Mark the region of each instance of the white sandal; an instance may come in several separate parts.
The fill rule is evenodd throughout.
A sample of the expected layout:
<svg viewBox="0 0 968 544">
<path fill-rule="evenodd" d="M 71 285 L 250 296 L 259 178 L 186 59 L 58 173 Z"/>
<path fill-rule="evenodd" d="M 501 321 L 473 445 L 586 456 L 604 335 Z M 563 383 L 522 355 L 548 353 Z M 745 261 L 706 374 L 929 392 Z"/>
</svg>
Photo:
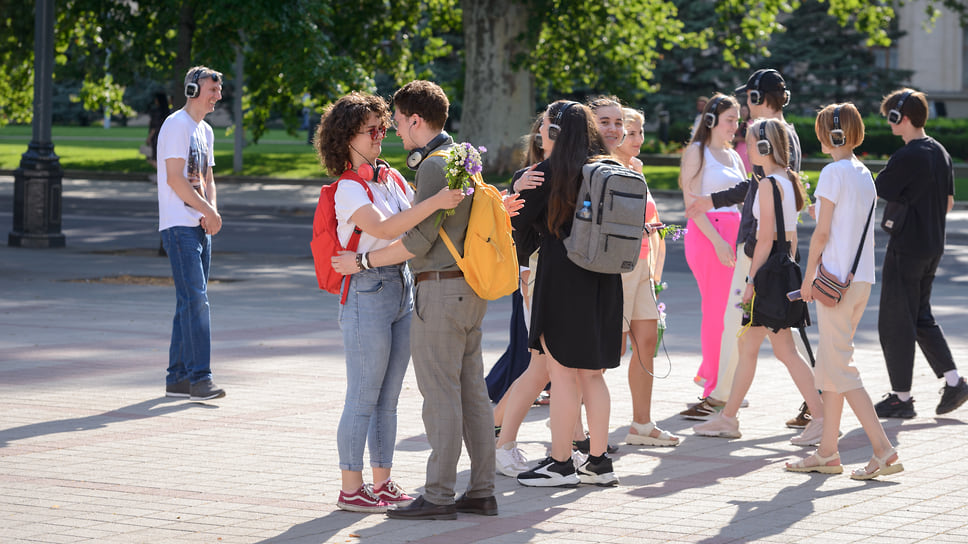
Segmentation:
<svg viewBox="0 0 968 544">
<path fill-rule="evenodd" d="M 632 421 L 630 428 L 635 430 L 637 434 L 629 432 L 625 438 L 625 442 L 631 445 L 654 446 L 678 446 L 680 442 L 679 437 L 657 427 L 654 422 L 650 422 L 643 424 Z M 653 429 L 660 433 L 658 437 L 651 436 Z"/>
<path fill-rule="evenodd" d="M 839 474 L 843 472 L 843 467 L 839 461 L 840 459 L 839 452 L 835 452 L 831 455 L 827 457 L 820 456 L 818 449 L 817 451 L 805 458 L 792 463 L 787 463 L 785 467 L 786 471 L 804 473 L 815 472 L 827 474 Z M 815 457 L 817 465 L 805 465 L 806 461 Z M 835 465 L 828 465 L 827 463 L 835 460 L 839 463 Z"/>
<path fill-rule="evenodd" d="M 880 458 L 875 455 L 871 460 L 876 462 L 878 466 L 873 472 L 868 472 L 866 465 L 863 467 L 852 472 L 850 478 L 856 480 L 867 480 L 875 478 L 879 476 L 884 476 L 899 473 L 905 469 L 899 460 L 892 464 L 886 464 L 891 457 L 896 455 L 896 450 L 892 447 L 884 456 Z"/>
</svg>

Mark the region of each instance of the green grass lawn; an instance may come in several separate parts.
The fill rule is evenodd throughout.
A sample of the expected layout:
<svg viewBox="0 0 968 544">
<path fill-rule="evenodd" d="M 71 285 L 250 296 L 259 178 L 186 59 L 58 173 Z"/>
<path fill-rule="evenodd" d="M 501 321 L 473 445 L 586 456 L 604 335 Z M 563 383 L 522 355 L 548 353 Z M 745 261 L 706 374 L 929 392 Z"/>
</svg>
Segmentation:
<svg viewBox="0 0 968 544">
<path fill-rule="evenodd" d="M 52 130 L 52 138 L 62 166 L 65 170 L 134 173 L 151 173 L 152 169 L 139 152 L 139 147 L 145 143 L 147 129 L 143 127 L 118 127 L 107 129 L 96 127 L 55 126 Z M 268 130 L 257 144 L 251 144 L 243 149 L 243 176 L 290 178 L 326 178 L 311 146 L 307 144 L 305 131 L 294 137 L 282 130 Z M 12 170 L 17 168 L 32 136 L 32 129 L 28 126 L 7 126 L 0 128 L 0 169 Z M 678 166 L 649 166 L 647 158 L 644 173 L 652 190 L 678 190 Z M 230 173 L 233 161 L 234 139 L 222 129 L 215 129 L 216 175 Z M 390 131 L 383 143 L 383 158 L 409 178 L 413 175 L 405 166 L 406 153 L 399 138 Z M 964 199 L 968 194 L 968 179 L 958 177 L 955 181 L 957 198 Z M 503 187 L 509 182 L 509 176 L 485 173 L 485 181 Z M 819 172 L 811 171 L 807 174 L 813 184 L 816 180 Z"/>
</svg>

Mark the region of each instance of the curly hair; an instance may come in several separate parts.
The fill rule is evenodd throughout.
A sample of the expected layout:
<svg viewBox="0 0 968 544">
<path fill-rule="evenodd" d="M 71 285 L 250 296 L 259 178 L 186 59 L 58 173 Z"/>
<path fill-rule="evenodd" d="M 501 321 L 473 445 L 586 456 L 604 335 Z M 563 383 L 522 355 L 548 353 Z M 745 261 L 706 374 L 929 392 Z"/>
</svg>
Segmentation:
<svg viewBox="0 0 968 544">
<path fill-rule="evenodd" d="M 350 162 L 349 142 L 361 131 L 371 113 L 376 115 L 383 127 L 389 127 L 390 111 L 387 103 L 382 97 L 355 91 L 340 98 L 334 103 L 327 107 L 317 128 L 313 144 L 321 164 L 330 175 L 336 176 L 342 173 Z"/>
</svg>

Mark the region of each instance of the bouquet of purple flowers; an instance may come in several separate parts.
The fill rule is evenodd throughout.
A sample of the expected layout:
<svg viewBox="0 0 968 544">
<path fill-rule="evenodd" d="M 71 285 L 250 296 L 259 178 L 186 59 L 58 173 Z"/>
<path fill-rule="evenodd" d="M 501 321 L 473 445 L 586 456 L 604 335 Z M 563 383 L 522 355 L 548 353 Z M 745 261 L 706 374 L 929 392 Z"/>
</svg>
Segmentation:
<svg viewBox="0 0 968 544">
<path fill-rule="evenodd" d="M 463 141 L 451 148 L 448 153 L 445 165 L 445 178 L 449 189 L 462 189 L 468 196 L 473 194 L 474 190 L 473 176 L 480 173 L 482 169 L 481 153 L 487 152 L 485 147 L 476 147 L 469 143 Z M 443 219 L 454 214 L 454 208 L 438 212 L 434 226 L 439 226 Z"/>
</svg>

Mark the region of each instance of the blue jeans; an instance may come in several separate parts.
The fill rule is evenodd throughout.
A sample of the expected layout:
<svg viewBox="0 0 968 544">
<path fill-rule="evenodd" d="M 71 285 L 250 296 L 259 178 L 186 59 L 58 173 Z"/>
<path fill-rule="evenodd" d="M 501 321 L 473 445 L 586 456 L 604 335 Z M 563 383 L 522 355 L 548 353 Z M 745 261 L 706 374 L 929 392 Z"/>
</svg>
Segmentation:
<svg viewBox="0 0 968 544">
<path fill-rule="evenodd" d="M 407 265 L 395 265 L 370 269 L 352 275 L 346 303 L 339 308 L 339 322 L 343 337 L 347 371 L 347 389 L 343 412 L 337 430 L 337 444 L 340 470 L 362 471 L 364 446 L 369 445 L 371 467 L 391 468 L 396 437 L 397 403 L 410 357 L 410 329 L 413 304 L 413 279 Z"/>
<path fill-rule="evenodd" d="M 210 356 L 211 352 L 210 309 L 207 293 L 211 253 L 211 236 L 207 235 L 201 227 L 178 227 L 161 230 L 162 244 L 169 257 L 176 294 L 176 310 L 173 322 L 166 383 L 175 384 L 187 378 L 192 384 L 211 379 Z"/>
</svg>

